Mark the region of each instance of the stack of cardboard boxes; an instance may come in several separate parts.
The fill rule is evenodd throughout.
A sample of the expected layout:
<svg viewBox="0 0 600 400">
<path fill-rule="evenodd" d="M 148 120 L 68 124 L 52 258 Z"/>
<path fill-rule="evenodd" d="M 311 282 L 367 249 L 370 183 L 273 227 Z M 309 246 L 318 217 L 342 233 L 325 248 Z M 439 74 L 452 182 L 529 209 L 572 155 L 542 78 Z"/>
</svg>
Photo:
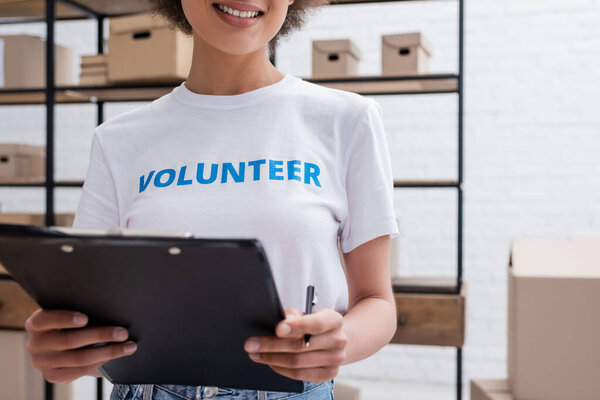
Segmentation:
<svg viewBox="0 0 600 400">
<path fill-rule="evenodd" d="M 97 86 L 106 85 L 108 82 L 108 75 L 107 58 L 105 54 L 96 54 L 98 55 L 82 56 L 81 58 L 80 81 L 80 86 Z"/>
<path fill-rule="evenodd" d="M 600 238 L 588 237 L 567 239 L 521 239 L 513 242 L 508 273 L 508 380 L 475 380 L 471 382 L 471 400 L 600 400 L 600 301 Z"/>
<path fill-rule="evenodd" d="M 192 37 L 170 27 L 168 21 L 163 18 L 147 13 L 134 15 L 109 18 L 109 25 L 108 54 L 82 56 L 81 65 L 80 86 L 98 86 L 110 84 L 125 84 L 149 82 L 156 83 L 176 83 L 186 79 L 191 65 L 193 46 Z"/>
</svg>

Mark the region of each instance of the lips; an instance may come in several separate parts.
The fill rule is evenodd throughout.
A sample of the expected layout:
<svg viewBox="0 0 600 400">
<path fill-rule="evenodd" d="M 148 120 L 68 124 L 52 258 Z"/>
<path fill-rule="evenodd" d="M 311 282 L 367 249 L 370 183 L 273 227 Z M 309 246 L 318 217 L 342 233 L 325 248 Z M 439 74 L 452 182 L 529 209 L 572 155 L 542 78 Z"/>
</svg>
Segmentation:
<svg viewBox="0 0 600 400">
<path fill-rule="evenodd" d="M 257 24 L 261 20 L 264 13 L 262 11 L 258 11 L 257 15 L 253 17 L 246 17 L 236 16 L 227 12 L 223 11 L 219 8 L 219 3 L 214 3 L 213 7 L 219 18 L 226 23 L 237 28 L 249 28 Z M 252 10 L 240 10 L 241 12 L 246 13 L 252 12 Z M 228 8 L 227 3 L 222 3 Z"/>
</svg>

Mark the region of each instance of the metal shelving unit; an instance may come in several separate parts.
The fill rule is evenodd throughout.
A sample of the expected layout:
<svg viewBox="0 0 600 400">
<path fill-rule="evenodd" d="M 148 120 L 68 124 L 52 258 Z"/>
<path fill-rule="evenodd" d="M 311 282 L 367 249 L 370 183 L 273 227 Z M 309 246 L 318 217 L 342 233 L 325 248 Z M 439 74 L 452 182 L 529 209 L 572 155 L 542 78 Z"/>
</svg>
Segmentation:
<svg viewBox="0 0 600 400">
<path fill-rule="evenodd" d="M 98 125 L 104 121 L 104 102 L 151 101 L 169 92 L 175 85 L 153 84 L 137 84 L 113 86 L 80 86 L 56 87 L 54 74 L 55 68 L 54 38 L 55 22 L 61 20 L 95 19 L 97 23 L 97 53 L 104 53 L 104 20 L 108 17 L 132 14 L 147 11 L 147 4 L 138 0 L 22 0 L 0 4 L 0 25 L 36 22 L 46 22 L 46 88 L 0 89 L 0 105 L 33 104 L 44 104 L 46 108 L 46 178 L 44 182 L 23 180 L 0 181 L 0 187 L 43 187 L 46 193 L 45 210 L 45 225 L 54 225 L 54 189 L 58 187 L 82 187 L 83 181 L 55 181 L 54 174 L 55 157 L 54 150 L 54 120 L 56 104 L 77 103 L 96 104 Z M 394 180 L 394 187 L 400 189 L 446 188 L 457 191 L 457 269 L 456 280 L 440 289 L 439 285 L 415 284 L 411 278 L 395 283 L 395 290 L 408 293 L 437 293 L 460 294 L 462 285 L 463 263 L 463 110 L 464 88 L 463 84 L 464 62 L 464 0 L 441 0 L 458 2 L 458 74 L 439 74 L 412 76 L 366 76 L 331 79 L 302 78 L 308 81 L 326 86 L 355 92 L 364 95 L 403 95 L 456 93 L 458 103 L 458 151 L 457 180 L 432 180 L 422 181 Z M 456 347 L 456 399 L 462 400 L 462 347 Z M 331 5 L 390 2 L 420 1 L 424 0 L 332 0 Z M 53 400 L 53 384 L 46 382 L 46 400 Z M 102 378 L 97 379 L 97 400 L 103 397 Z M 275 52 L 273 48 L 271 61 L 275 66 Z"/>
</svg>

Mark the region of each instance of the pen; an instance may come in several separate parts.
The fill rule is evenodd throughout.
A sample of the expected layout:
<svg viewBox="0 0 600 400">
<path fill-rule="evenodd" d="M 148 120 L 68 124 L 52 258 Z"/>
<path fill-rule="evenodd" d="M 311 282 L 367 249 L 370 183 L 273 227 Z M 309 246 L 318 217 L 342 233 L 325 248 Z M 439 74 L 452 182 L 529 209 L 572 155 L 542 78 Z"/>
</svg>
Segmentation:
<svg viewBox="0 0 600 400">
<path fill-rule="evenodd" d="M 315 295 L 314 286 L 310 285 L 307 286 L 306 296 L 305 311 L 305 315 L 311 314 L 313 309 L 313 305 L 317 303 L 317 299 Z M 307 348 L 310 344 L 310 339 L 311 335 L 309 334 L 305 334 L 304 337 L 305 345 Z"/>
</svg>

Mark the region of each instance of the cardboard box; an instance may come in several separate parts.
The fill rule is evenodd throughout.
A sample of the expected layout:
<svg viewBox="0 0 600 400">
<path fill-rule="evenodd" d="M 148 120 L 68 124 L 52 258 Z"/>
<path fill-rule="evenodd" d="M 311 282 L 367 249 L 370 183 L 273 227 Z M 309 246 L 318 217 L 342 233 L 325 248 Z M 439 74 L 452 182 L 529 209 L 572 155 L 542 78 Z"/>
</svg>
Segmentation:
<svg viewBox="0 0 600 400">
<path fill-rule="evenodd" d="M 108 78 L 110 82 L 133 82 L 137 81 L 168 82 L 180 82 L 188 77 L 191 64 L 193 49 L 193 39 L 180 31 L 170 29 L 166 19 L 146 14 L 110 18 L 109 23 L 110 34 L 108 41 Z"/>
<path fill-rule="evenodd" d="M 513 241 L 508 272 L 508 376 L 513 395 L 516 399 L 530 400 L 591 400 L 600 398 L 600 313 L 598 309 L 600 302 L 600 237 L 564 239 L 522 239 Z"/>
<path fill-rule="evenodd" d="M 429 72 L 429 59 L 432 52 L 430 43 L 420 32 L 412 33 L 388 35 L 383 35 L 381 44 L 382 64 L 382 75 L 386 76 L 395 75 L 406 75 L 425 74 Z"/>
<path fill-rule="evenodd" d="M 79 82 L 80 86 L 100 86 L 109 84 L 108 78 L 107 54 L 97 54 L 95 55 L 81 56 L 81 64 Z"/>
<path fill-rule="evenodd" d="M 83 67 L 94 66 L 106 66 L 107 64 L 107 55 L 105 54 L 94 54 L 92 55 L 82 55 L 81 58 L 80 62 L 82 69 Z"/>
<path fill-rule="evenodd" d="M 33 367 L 29 354 L 26 352 L 25 347 L 27 340 L 27 333 L 22 331 L 6 330 L 0 330 L 0 354 L 2 354 L 0 361 L 0 400 L 15 400 L 19 399 L 30 400 L 40 400 L 44 398 L 44 380 L 41 372 Z M 59 400 L 68 400 L 73 398 L 72 383 L 67 384 L 61 383 L 54 385 L 54 399 Z"/>
<path fill-rule="evenodd" d="M 361 393 L 360 388 L 352 385 L 341 382 L 336 381 L 334 384 L 334 398 L 337 400 L 361 400 Z"/>
<path fill-rule="evenodd" d="M 93 65 L 89 66 L 82 66 L 80 76 L 91 75 L 97 75 L 102 74 L 107 76 L 108 70 L 107 66 L 105 65 Z"/>
<path fill-rule="evenodd" d="M 475 380 L 471 380 L 470 387 L 470 399 L 473 400 L 515 400 L 514 399 L 511 393 L 509 383 L 507 379 L 479 379 Z"/>
<path fill-rule="evenodd" d="M 81 75 L 80 78 L 80 86 L 100 86 L 107 85 L 108 83 L 108 79 L 107 74 L 89 74 L 87 75 Z"/>
<path fill-rule="evenodd" d="M 0 143 L 0 178 L 29 178 L 41 181 L 45 181 L 45 157 L 46 153 L 45 146 L 40 146 L 12 143 Z"/>
<path fill-rule="evenodd" d="M 359 48 L 349 39 L 341 39 L 339 40 L 314 40 L 312 43 L 312 77 L 317 78 L 332 78 L 354 76 L 358 76 L 358 62 L 360 61 L 361 55 Z"/>
<path fill-rule="evenodd" d="M 41 88 L 46 86 L 45 60 L 46 44 L 42 38 L 29 35 L 11 35 L 9 36 L 0 36 L 0 87 L 9 88 L 19 88 L 30 87 Z M 66 86 L 74 84 L 73 69 L 73 54 L 71 49 L 60 45 L 55 45 L 55 86 Z"/>
</svg>

